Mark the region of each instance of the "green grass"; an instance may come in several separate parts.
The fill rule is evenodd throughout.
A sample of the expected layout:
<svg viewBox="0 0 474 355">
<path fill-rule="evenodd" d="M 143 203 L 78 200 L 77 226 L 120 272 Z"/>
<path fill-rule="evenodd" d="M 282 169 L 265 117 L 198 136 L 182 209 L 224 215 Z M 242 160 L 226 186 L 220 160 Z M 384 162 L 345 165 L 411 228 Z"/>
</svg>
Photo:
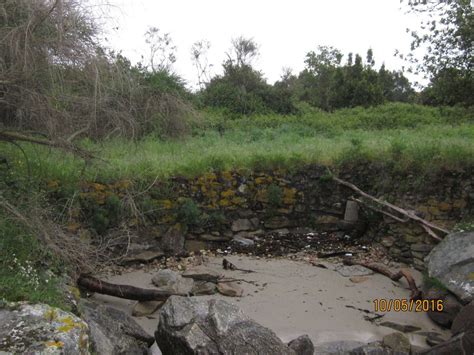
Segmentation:
<svg viewBox="0 0 474 355">
<path fill-rule="evenodd" d="M 109 181 L 125 178 L 136 180 L 146 180 L 174 175 L 192 176 L 211 170 L 234 168 L 269 168 L 276 167 L 291 168 L 310 163 L 316 163 L 332 166 L 361 159 L 388 162 L 400 169 L 415 167 L 420 170 L 433 170 L 441 167 L 452 168 L 474 165 L 474 122 L 469 110 L 454 108 L 435 108 L 401 104 L 389 104 L 384 106 L 366 109 L 360 108 L 341 110 L 334 113 L 315 112 L 292 117 L 272 116 L 244 117 L 240 119 L 227 120 L 215 113 L 204 114 L 200 129 L 194 128 L 193 135 L 177 140 L 161 140 L 155 137 L 148 137 L 137 142 L 115 139 L 100 143 L 84 141 L 83 146 L 97 153 L 104 161 L 99 160 L 86 165 L 81 160 L 61 152 L 28 145 L 22 145 L 30 159 L 28 164 L 17 147 L 3 144 L 0 148 L 0 154 L 11 158 L 13 167 L 11 174 L 25 175 L 29 166 L 32 175 L 43 181 L 50 179 L 73 182 L 84 179 Z"/>
<path fill-rule="evenodd" d="M 7 218 L 8 217 L 0 212 L 0 300 L 17 301 L 41 302 L 63 308 L 65 307 L 63 293 L 60 286 L 60 277 L 58 274 L 60 267 L 57 261 L 50 252 L 41 247 L 36 239 L 16 222 Z"/>
<path fill-rule="evenodd" d="M 151 136 L 136 142 L 118 139 L 103 142 L 81 141 L 82 147 L 94 151 L 100 159 L 88 163 L 62 151 L 21 143 L 22 150 L 12 144 L 0 143 L 0 157 L 8 160 L 8 165 L 0 163 L 0 193 L 27 213 L 29 199 L 25 197 L 45 188 L 50 180 L 59 180 L 64 198 L 72 197 L 81 180 L 110 181 L 130 179 L 148 184 L 156 177 L 164 178 L 175 175 L 195 176 L 208 171 L 235 168 L 261 169 L 272 168 L 296 168 L 309 163 L 315 163 L 336 167 L 342 164 L 356 164 L 358 160 L 383 162 L 395 169 L 416 169 L 420 171 L 431 171 L 442 168 L 474 167 L 474 119 L 471 111 L 459 108 L 435 108 L 403 104 L 389 104 L 370 109 L 356 108 L 327 113 L 316 110 L 293 116 L 265 116 L 230 118 L 215 112 L 203 112 L 200 124 L 194 127 L 190 136 L 177 140 L 164 140 Z M 59 287 L 59 277 L 46 270 L 58 268 L 58 262 L 42 248 L 29 233 L 0 212 L 0 299 L 39 301 L 61 306 L 62 295 Z M 183 211 L 185 218 L 194 218 L 198 213 L 192 205 Z"/>
</svg>

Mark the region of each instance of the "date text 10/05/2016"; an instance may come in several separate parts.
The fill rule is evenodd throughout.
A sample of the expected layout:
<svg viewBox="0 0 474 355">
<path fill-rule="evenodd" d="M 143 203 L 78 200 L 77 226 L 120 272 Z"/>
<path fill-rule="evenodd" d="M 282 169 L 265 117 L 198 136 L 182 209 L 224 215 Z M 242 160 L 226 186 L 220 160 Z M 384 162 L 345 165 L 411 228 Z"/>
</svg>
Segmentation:
<svg viewBox="0 0 474 355">
<path fill-rule="evenodd" d="M 374 309 L 375 312 L 409 312 L 413 311 L 418 312 L 442 312 L 444 308 L 443 301 L 438 299 L 422 300 L 393 299 L 373 299 Z"/>
</svg>

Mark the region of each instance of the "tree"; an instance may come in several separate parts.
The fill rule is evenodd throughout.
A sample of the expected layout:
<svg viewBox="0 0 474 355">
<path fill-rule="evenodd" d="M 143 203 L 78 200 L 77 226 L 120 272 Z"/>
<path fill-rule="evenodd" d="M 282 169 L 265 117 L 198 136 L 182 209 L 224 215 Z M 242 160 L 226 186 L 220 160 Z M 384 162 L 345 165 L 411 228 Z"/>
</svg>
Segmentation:
<svg viewBox="0 0 474 355">
<path fill-rule="evenodd" d="M 211 79 L 211 75 L 210 71 L 213 65 L 209 63 L 207 55 L 210 48 L 210 42 L 205 40 L 201 40 L 194 43 L 191 48 L 191 58 L 197 71 L 198 85 L 200 89 L 203 89 L 207 83 L 209 83 Z"/>
<path fill-rule="evenodd" d="M 240 37 L 232 39 L 232 46 L 229 52 L 226 53 L 228 58 L 224 65 L 230 65 L 238 67 L 251 66 L 254 59 L 259 55 L 258 48 L 258 44 L 251 38 L 246 38 L 240 35 Z"/>
<path fill-rule="evenodd" d="M 173 45 L 172 39 L 169 33 L 160 34 L 160 28 L 154 27 L 149 27 L 145 34 L 145 41 L 150 47 L 150 55 L 149 59 L 150 63 L 150 67 L 152 71 L 171 71 L 172 66 L 176 61 L 176 53 L 177 47 Z"/>
<path fill-rule="evenodd" d="M 288 86 L 292 80 L 291 72 L 287 72 L 287 76 L 282 82 L 278 82 L 273 86 L 269 85 L 264 78 L 261 72 L 253 68 L 252 63 L 254 59 L 258 56 L 258 46 L 255 40 L 241 37 L 232 40 L 232 48 L 226 53 L 227 58 L 223 63 L 223 74 L 215 77 L 207 84 L 204 90 L 199 94 L 203 105 L 214 107 L 218 107 L 234 114 L 247 115 L 259 113 L 275 112 L 283 114 L 287 114 L 296 111 L 292 101 L 292 93 Z"/>
<path fill-rule="evenodd" d="M 305 61 L 306 66 L 305 70 L 301 73 L 300 78 L 303 89 L 303 100 L 307 101 L 314 106 L 327 110 L 331 110 L 330 102 L 331 90 L 336 69 L 340 64 L 343 56 L 339 50 L 330 46 L 318 46 L 316 51 L 312 51 L 307 53 Z"/>
<path fill-rule="evenodd" d="M 375 61 L 372 49 L 368 49 L 365 65 L 361 55 L 349 53 L 348 58 L 345 65 L 341 65 L 343 54 L 333 47 L 325 47 L 319 46 L 317 50 L 308 53 L 305 61 L 306 67 L 300 74 L 295 86 L 298 98 L 316 107 L 326 110 L 331 110 L 344 107 L 367 106 L 381 104 L 384 100 L 393 101 L 408 101 L 412 99 L 413 90 L 409 82 L 402 73 L 386 71 L 384 65 L 378 73 L 374 68 Z"/>
<path fill-rule="evenodd" d="M 467 105 L 473 105 L 472 95 L 458 95 L 454 98 L 449 90 L 459 93 L 463 93 L 473 87 L 474 53 L 474 15 L 471 0 L 407 0 L 406 3 L 410 11 L 426 17 L 420 24 L 419 28 L 415 30 L 407 30 L 412 36 L 411 53 L 405 57 L 416 73 L 424 73 L 425 77 L 431 79 L 429 90 L 437 93 L 433 98 L 437 98 L 431 103 L 459 103 Z M 416 56 L 416 51 L 421 49 L 426 52 L 421 59 Z M 449 100 L 443 100 L 443 96 L 449 96 Z"/>
</svg>

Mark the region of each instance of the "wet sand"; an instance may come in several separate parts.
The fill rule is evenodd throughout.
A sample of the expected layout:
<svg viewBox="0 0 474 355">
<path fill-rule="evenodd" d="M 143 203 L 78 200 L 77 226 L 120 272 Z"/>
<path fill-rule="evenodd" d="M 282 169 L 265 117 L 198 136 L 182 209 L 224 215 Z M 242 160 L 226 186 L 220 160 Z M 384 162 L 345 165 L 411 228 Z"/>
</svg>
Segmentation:
<svg viewBox="0 0 474 355">
<path fill-rule="evenodd" d="M 315 345 L 332 341 L 351 340 L 365 343 L 381 339 L 385 335 L 397 330 L 376 324 L 389 321 L 404 325 L 411 325 L 421 328 L 420 332 L 434 331 L 448 336 L 448 332 L 444 331 L 431 321 L 425 313 L 409 312 L 376 312 L 385 316 L 375 322 L 370 322 L 364 319 L 364 315 L 374 316 L 347 306 L 368 310 L 374 313 L 374 299 L 408 299 L 410 293 L 405 282 L 394 282 L 384 276 L 376 274 L 369 275 L 364 282 L 354 283 L 334 270 L 331 263 L 328 269 L 319 268 L 305 262 L 282 259 L 258 259 L 245 256 L 231 256 L 226 258 L 240 268 L 254 270 L 254 274 L 238 271 L 222 270 L 222 257 L 211 257 L 206 266 L 215 269 L 229 277 L 254 281 L 258 286 L 243 282 L 239 285 L 244 289 L 244 296 L 240 298 L 227 297 L 218 294 L 211 296 L 199 296 L 207 299 L 220 298 L 237 305 L 247 314 L 261 324 L 271 329 L 285 342 L 307 333 Z M 153 272 L 134 271 L 130 273 L 109 277 L 107 281 L 143 287 L 153 287 L 151 283 Z M 94 295 L 95 298 L 131 313 L 134 302 L 102 295 Z M 149 317 L 135 318 L 149 333 L 153 334 L 158 322 L 156 313 Z M 427 347 L 423 337 L 415 332 L 406 334 L 413 345 Z M 411 270 L 418 286 L 421 282 L 421 274 L 415 270 Z"/>
</svg>

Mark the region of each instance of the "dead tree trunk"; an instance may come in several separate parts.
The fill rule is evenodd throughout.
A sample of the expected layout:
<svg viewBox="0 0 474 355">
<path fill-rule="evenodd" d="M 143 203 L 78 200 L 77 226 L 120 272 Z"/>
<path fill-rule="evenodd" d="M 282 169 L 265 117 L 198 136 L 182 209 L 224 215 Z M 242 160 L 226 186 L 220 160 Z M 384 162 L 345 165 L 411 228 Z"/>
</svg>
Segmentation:
<svg viewBox="0 0 474 355">
<path fill-rule="evenodd" d="M 82 274 L 77 281 L 79 287 L 91 292 L 94 292 L 127 299 L 141 301 L 162 300 L 166 300 L 169 296 L 174 295 L 186 296 L 188 294 L 170 292 L 168 291 L 156 289 L 145 289 L 127 285 L 112 284 L 87 275 Z"/>
<path fill-rule="evenodd" d="M 394 281 L 399 281 L 403 276 L 407 281 L 408 285 L 411 291 L 411 295 L 410 298 L 414 300 L 422 299 L 422 295 L 421 291 L 417 288 L 416 283 L 413 277 L 409 271 L 405 269 L 400 269 L 397 273 L 390 270 L 383 265 L 375 263 L 370 263 L 359 261 L 355 261 L 348 259 L 346 259 L 342 262 L 346 265 L 359 265 L 367 268 L 375 272 L 379 273 L 388 277 Z"/>
</svg>

